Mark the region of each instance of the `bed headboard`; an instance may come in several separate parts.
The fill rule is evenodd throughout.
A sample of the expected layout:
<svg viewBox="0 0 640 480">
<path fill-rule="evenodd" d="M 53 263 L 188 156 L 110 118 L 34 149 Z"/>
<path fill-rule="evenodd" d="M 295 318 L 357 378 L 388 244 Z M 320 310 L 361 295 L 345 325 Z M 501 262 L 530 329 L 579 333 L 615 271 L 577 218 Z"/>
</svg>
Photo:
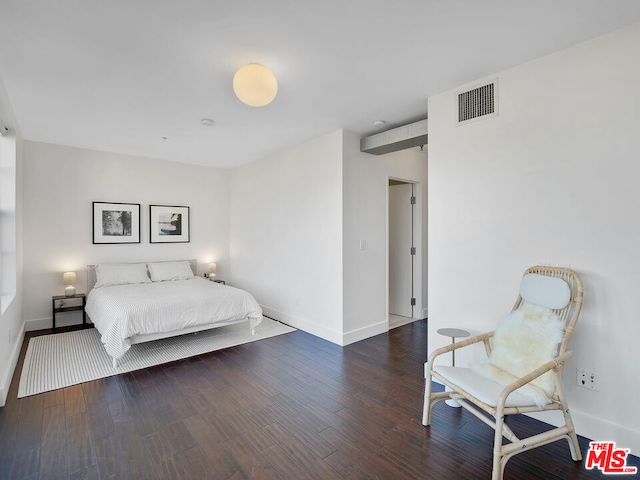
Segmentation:
<svg viewBox="0 0 640 480">
<path fill-rule="evenodd" d="M 92 290 L 97 280 L 95 268 L 98 264 L 91 264 L 87 266 L 87 294 Z M 155 262 L 112 262 L 115 263 L 125 264 L 154 263 L 168 262 L 179 261 L 188 261 L 195 276 L 199 275 L 198 274 L 197 269 L 197 259 L 189 259 L 187 260 L 163 260 Z"/>
</svg>

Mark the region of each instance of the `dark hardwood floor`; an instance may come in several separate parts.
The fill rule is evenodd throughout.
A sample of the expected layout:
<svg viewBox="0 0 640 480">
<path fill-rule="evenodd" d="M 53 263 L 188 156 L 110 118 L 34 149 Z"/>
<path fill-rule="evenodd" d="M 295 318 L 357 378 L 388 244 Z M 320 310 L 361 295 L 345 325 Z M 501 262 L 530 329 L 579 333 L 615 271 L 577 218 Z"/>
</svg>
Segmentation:
<svg viewBox="0 0 640 480">
<path fill-rule="evenodd" d="M 487 479 L 491 477 L 492 430 L 467 412 L 440 404 L 434 408 L 434 422 L 428 429 L 420 425 L 423 396 L 423 366 L 426 356 L 426 321 L 419 321 L 343 348 L 300 331 L 147 369 L 82 384 L 18 400 L 16 394 L 28 337 L 24 344 L 5 407 L 0 409 L 0 478 L 5 479 L 264 479 Z M 596 470 L 586 471 L 583 463 L 572 462 L 565 440 L 526 452 L 508 461 L 506 479 L 586 479 L 606 477 Z M 508 419 L 516 433 L 539 432 L 540 422 L 520 416 Z M 584 456 L 589 441 L 581 438 Z M 637 456 L 628 465 L 639 465 Z"/>
</svg>

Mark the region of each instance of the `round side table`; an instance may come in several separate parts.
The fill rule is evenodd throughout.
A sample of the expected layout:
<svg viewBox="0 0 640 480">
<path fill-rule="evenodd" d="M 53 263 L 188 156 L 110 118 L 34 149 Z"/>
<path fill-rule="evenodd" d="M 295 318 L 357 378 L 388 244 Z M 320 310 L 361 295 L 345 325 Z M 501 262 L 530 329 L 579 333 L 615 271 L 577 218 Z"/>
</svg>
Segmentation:
<svg viewBox="0 0 640 480">
<path fill-rule="evenodd" d="M 456 338 L 468 337 L 470 334 L 470 332 L 461 329 L 453 328 L 442 328 L 437 330 L 437 333 L 442 335 L 447 336 L 452 338 L 452 344 L 455 343 Z M 452 407 L 460 407 L 461 405 L 453 399 L 444 400 L 446 404 Z M 455 350 L 452 350 L 452 366 L 455 366 Z M 445 391 L 449 389 L 445 384 Z"/>
<path fill-rule="evenodd" d="M 455 339 L 458 338 L 468 337 L 470 334 L 470 332 L 461 329 L 453 328 L 442 328 L 437 330 L 437 333 L 442 335 L 447 336 L 452 338 L 452 344 L 455 343 Z M 452 352 L 452 366 L 455 366 L 455 349 Z"/>
</svg>

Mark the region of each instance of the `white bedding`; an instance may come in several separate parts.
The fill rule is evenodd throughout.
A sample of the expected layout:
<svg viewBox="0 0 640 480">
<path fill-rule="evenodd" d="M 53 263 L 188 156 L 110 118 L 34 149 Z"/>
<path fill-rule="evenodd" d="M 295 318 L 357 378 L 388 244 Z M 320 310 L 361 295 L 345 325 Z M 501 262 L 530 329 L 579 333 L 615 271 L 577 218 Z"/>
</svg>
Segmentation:
<svg viewBox="0 0 640 480">
<path fill-rule="evenodd" d="M 129 338 L 138 335 L 144 335 L 174 331 L 201 325 L 224 326 L 246 319 L 250 321 L 250 328 L 255 328 L 262 320 L 262 310 L 252 295 L 245 291 L 213 282 L 198 277 L 187 280 L 183 280 L 138 284 L 118 285 L 96 288 L 90 291 L 85 309 L 100 334 L 107 353 L 115 359 L 121 358 L 131 346 Z"/>
</svg>

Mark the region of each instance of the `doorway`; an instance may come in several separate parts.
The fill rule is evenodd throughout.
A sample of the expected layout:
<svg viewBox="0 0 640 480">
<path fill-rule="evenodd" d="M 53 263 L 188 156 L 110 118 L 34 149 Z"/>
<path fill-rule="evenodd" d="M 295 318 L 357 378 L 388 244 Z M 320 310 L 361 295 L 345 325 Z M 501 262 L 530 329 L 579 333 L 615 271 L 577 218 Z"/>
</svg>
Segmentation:
<svg viewBox="0 0 640 480">
<path fill-rule="evenodd" d="M 415 207 L 416 201 L 414 184 L 406 181 L 389 179 L 388 190 L 388 226 L 389 230 L 388 239 L 388 270 L 389 300 L 388 304 L 389 324 L 390 329 L 414 321 L 414 311 L 416 307 L 416 300 L 414 292 L 415 285 L 414 279 L 416 250 L 415 239 Z"/>
</svg>

